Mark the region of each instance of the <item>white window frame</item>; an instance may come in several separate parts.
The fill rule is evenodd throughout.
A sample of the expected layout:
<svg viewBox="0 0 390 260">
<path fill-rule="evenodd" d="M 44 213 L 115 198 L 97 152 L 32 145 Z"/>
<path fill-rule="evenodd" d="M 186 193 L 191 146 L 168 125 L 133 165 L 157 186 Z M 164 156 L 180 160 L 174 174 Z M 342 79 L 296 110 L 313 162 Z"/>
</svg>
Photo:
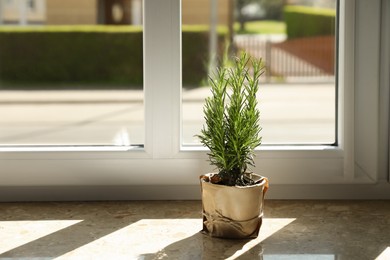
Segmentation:
<svg viewBox="0 0 390 260">
<path fill-rule="evenodd" d="M 92 147 L 0 148 L 0 200 L 102 199 L 199 199 L 198 175 L 214 170 L 208 163 L 205 149 L 186 149 L 181 146 L 181 8 L 181 0 L 164 0 L 158 1 L 144 0 L 144 99 L 145 107 L 145 144 L 144 149 L 117 148 L 113 147 L 99 148 Z M 256 172 L 269 177 L 274 191 L 269 193 L 271 198 L 356 198 L 356 194 L 367 194 L 373 197 L 383 198 L 390 195 L 386 190 L 389 186 L 384 180 L 383 173 L 379 172 L 388 161 L 378 161 L 378 155 L 380 150 L 379 121 L 379 97 L 380 83 L 380 48 L 381 0 L 366 1 L 362 0 L 341 0 L 340 12 L 339 67 L 338 100 L 338 146 L 273 146 L 261 147 L 256 156 Z M 361 193 L 355 184 L 366 185 L 366 193 Z M 334 193 L 327 193 L 331 184 Z M 73 196 L 75 189 L 79 191 L 78 196 Z M 87 196 L 85 190 L 90 190 Z"/>
<path fill-rule="evenodd" d="M 390 181 L 390 159 L 389 146 L 390 142 L 389 138 L 390 134 L 390 104 L 390 47 L 390 0 L 382 0 L 381 10 L 382 8 L 381 39 L 381 60 L 380 65 L 381 69 L 380 74 L 380 98 L 379 102 L 380 106 L 379 108 L 380 114 L 379 119 L 380 123 L 379 128 L 379 138 L 381 141 L 379 145 L 379 179 Z"/>
</svg>

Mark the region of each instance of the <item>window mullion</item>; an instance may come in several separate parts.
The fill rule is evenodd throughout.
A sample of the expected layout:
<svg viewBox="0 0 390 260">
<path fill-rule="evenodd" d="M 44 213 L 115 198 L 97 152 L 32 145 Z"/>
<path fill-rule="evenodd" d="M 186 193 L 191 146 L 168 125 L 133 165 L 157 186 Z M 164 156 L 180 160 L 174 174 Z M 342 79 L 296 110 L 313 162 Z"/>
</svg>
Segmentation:
<svg viewBox="0 0 390 260">
<path fill-rule="evenodd" d="M 180 33 L 180 0 L 165 0 L 163 1 L 144 1 L 144 68 L 145 114 L 146 133 L 145 138 L 145 150 L 154 158 L 171 158 L 178 150 L 180 122 L 180 65 L 181 40 Z"/>
<path fill-rule="evenodd" d="M 379 174 L 378 178 L 382 180 L 390 180 L 390 171 L 389 173 L 390 166 L 389 145 L 390 127 L 389 129 L 390 109 L 389 105 L 390 95 L 390 34 L 389 30 L 390 26 L 390 1 L 382 1 L 381 10 L 382 8 L 381 33 L 381 61 L 380 69 L 381 67 L 380 76 L 380 98 L 379 103 L 380 107 L 379 130 Z"/>
<path fill-rule="evenodd" d="M 355 136 L 355 177 L 367 175 L 371 180 L 376 181 L 378 177 L 378 170 L 379 140 L 378 136 L 379 130 L 379 87 L 380 83 L 379 79 L 380 63 L 380 24 L 381 4 L 379 0 L 374 1 L 357 1 L 356 6 L 356 13 L 357 17 L 356 22 L 355 69 L 355 122 L 354 126 Z"/>
<path fill-rule="evenodd" d="M 338 113 L 338 133 L 340 146 L 344 152 L 344 177 L 350 180 L 354 179 L 354 153 L 354 88 L 354 81 L 355 77 L 354 73 L 355 43 L 355 1 L 348 1 L 344 0 L 340 2 L 339 16 L 340 18 L 339 31 L 339 40 L 338 42 L 339 52 L 338 93 L 338 102 L 339 106 Z"/>
</svg>

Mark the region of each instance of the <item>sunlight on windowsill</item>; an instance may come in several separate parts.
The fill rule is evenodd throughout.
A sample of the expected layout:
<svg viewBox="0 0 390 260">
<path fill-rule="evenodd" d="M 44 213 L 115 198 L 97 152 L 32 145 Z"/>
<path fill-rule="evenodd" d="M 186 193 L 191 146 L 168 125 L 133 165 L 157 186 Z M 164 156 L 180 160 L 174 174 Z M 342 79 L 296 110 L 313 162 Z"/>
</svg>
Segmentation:
<svg viewBox="0 0 390 260">
<path fill-rule="evenodd" d="M 33 220 L 29 221 L 0 221 L 0 254 L 4 253 L 21 246 L 31 242 L 39 239 L 43 237 L 69 227 L 78 223 L 82 222 L 84 220 Z"/>
<path fill-rule="evenodd" d="M 377 260 L 386 260 L 390 259 L 390 246 L 386 248 L 376 259 Z"/>
<path fill-rule="evenodd" d="M 272 218 L 265 219 L 258 238 L 250 240 L 223 240 L 209 237 L 200 233 L 202 219 L 142 219 L 130 225 L 67 253 L 57 259 L 80 258 L 98 256 L 99 258 L 104 259 L 115 256 L 125 256 L 131 259 L 145 259 L 180 258 L 185 256 L 191 259 L 205 258 L 210 260 L 216 254 L 224 254 L 224 258 L 229 259 L 235 259 L 250 250 L 255 250 L 257 255 L 262 255 L 262 251 L 260 243 L 294 221 L 294 218 Z"/>
</svg>

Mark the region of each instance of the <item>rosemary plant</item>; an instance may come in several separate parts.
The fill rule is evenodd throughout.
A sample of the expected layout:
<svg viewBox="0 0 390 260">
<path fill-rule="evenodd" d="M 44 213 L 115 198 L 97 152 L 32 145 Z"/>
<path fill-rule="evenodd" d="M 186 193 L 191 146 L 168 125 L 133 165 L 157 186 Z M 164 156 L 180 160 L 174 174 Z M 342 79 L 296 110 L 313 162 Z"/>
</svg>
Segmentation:
<svg viewBox="0 0 390 260">
<path fill-rule="evenodd" d="M 221 184 L 231 186 L 237 185 L 242 186 L 253 184 L 253 181 L 247 178 L 245 174 L 248 166 L 255 166 L 253 157 L 255 148 L 261 144 L 261 138 L 260 134 L 261 128 L 259 124 L 260 113 L 257 107 L 257 103 L 256 95 L 259 85 L 259 78 L 263 74 L 264 70 L 261 59 L 254 59 L 244 52 L 239 57 L 235 59 L 231 68 L 226 64 L 219 68 L 209 79 L 212 96 L 205 99 L 204 112 L 205 124 L 198 137 L 203 145 L 210 149 L 209 156 L 210 163 L 218 168 L 219 182 Z"/>
</svg>

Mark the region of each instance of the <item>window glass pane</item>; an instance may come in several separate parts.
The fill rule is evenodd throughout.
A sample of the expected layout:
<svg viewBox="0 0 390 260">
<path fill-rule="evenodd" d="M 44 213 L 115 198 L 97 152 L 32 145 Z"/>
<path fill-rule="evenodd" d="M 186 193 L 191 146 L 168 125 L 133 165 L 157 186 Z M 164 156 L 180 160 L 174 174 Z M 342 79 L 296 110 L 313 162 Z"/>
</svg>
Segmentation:
<svg viewBox="0 0 390 260">
<path fill-rule="evenodd" d="M 183 83 L 183 100 L 182 145 L 200 144 L 194 135 L 198 134 L 204 122 L 202 109 L 205 97 L 210 94 L 207 79 L 210 64 L 217 64 L 224 51 L 224 45 L 228 42 L 231 57 L 244 50 L 255 57 L 262 58 L 266 66 L 266 72 L 263 76 L 258 96 L 262 128 L 263 144 L 334 144 L 336 140 L 336 58 L 336 26 L 337 0 L 320 1 L 316 0 L 268 0 L 238 1 L 214 0 L 210 1 L 182 0 L 182 15 L 183 27 L 182 31 Z"/>
<path fill-rule="evenodd" d="M 0 145 L 5 146 L 48 145 L 112 145 L 117 146 L 140 145 L 144 144 L 143 79 L 142 0 L 85 0 L 73 1 L 51 0 L 0 0 Z"/>
</svg>

